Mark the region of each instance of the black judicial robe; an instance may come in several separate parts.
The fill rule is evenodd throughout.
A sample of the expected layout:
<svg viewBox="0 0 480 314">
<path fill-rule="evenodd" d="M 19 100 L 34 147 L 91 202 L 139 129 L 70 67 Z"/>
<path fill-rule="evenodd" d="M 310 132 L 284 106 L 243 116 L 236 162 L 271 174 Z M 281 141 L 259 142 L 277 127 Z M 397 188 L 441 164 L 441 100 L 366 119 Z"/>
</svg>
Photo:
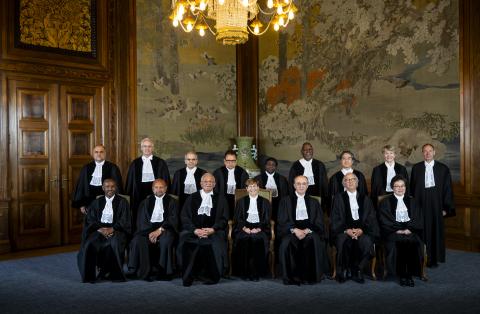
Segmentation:
<svg viewBox="0 0 480 314">
<path fill-rule="evenodd" d="M 152 194 L 152 182 L 142 183 L 142 175 L 143 163 L 142 156 L 133 160 L 129 167 L 126 182 L 126 192 L 130 197 L 130 203 L 134 220 L 136 219 L 137 210 L 140 204 L 148 195 Z M 166 162 L 162 159 L 154 155 L 151 163 L 155 179 L 163 179 L 167 183 L 167 187 L 170 188 L 170 174 Z"/>
<path fill-rule="evenodd" d="M 123 271 L 123 262 L 127 243 L 127 239 L 131 232 L 131 220 L 130 211 L 127 200 L 118 195 L 116 195 L 112 202 L 113 214 L 113 221 L 110 225 L 101 222 L 102 213 L 106 203 L 105 195 L 95 200 L 90 204 L 86 218 L 85 229 L 85 237 L 82 241 L 80 250 L 77 256 L 77 260 L 78 266 L 83 282 L 95 281 L 96 277 L 96 266 L 99 266 L 101 273 L 114 272 L 120 277 L 115 279 L 125 279 Z M 102 227 L 113 227 L 114 233 L 112 237 L 106 238 L 96 230 Z M 110 251 L 110 254 L 105 253 Z"/>
<path fill-rule="evenodd" d="M 384 195 L 394 193 L 392 192 L 386 192 L 387 180 L 387 171 L 388 173 L 387 167 L 385 163 L 381 163 L 373 169 L 371 179 L 371 198 L 374 204 L 374 207 L 377 208 L 378 201 L 378 197 Z M 409 194 L 409 178 L 407 170 L 404 166 L 400 164 L 395 162 L 394 167 L 395 174 L 403 176 L 406 180 L 406 191 L 405 195 L 408 196 Z M 390 182 L 387 183 L 390 185 Z"/>
<path fill-rule="evenodd" d="M 316 196 L 320 196 L 322 200 L 322 204 L 326 204 L 325 200 L 327 196 L 328 182 L 326 169 L 324 163 L 316 159 L 312 159 L 312 169 L 314 176 L 315 184 L 308 186 L 307 194 Z M 296 176 L 303 175 L 304 171 L 304 168 L 298 159 L 292 165 L 289 174 L 289 181 L 290 194 L 294 194 L 293 186 L 294 180 Z M 326 205 L 322 207 L 326 208 Z"/>
<path fill-rule="evenodd" d="M 423 264 L 423 243 L 421 239 L 423 228 L 423 217 L 420 209 L 413 198 L 406 195 L 403 200 L 408 210 L 410 221 L 406 222 L 396 222 L 396 211 L 398 200 L 393 194 L 386 198 L 379 204 L 378 213 L 382 237 L 384 240 L 386 251 L 386 259 L 387 269 L 390 273 L 395 274 L 396 270 L 397 253 L 396 246 L 396 241 L 405 241 L 414 242 L 416 246 L 416 256 L 412 256 L 406 257 L 416 259 L 415 264 L 419 266 L 414 275 L 420 276 L 421 265 Z M 397 230 L 405 230 L 406 228 L 412 232 L 410 235 L 396 234 Z"/>
<path fill-rule="evenodd" d="M 427 248 L 428 264 L 435 264 L 441 262 L 445 262 L 445 239 L 443 210 L 446 211 L 446 217 L 456 216 L 454 203 L 451 176 L 449 168 L 444 164 L 435 160 L 433 168 L 435 183 L 435 187 L 429 188 L 425 188 L 425 166 L 423 161 L 418 163 L 413 166 L 411 174 L 410 191 L 411 195 L 415 198 L 422 211 L 424 224 L 423 233 L 423 239 Z"/>
<path fill-rule="evenodd" d="M 245 272 L 241 268 L 247 267 L 241 262 L 247 260 L 248 262 L 248 257 L 252 257 L 256 260 L 260 260 L 263 265 L 257 265 L 262 269 L 257 269 L 256 273 L 261 275 L 265 273 L 271 235 L 270 215 L 271 207 L 268 200 L 260 196 L 257 197 L 257 208 L 259 216 L 259 223 L 251 223 L 247 221 L 250 202 L 250 196 L 246 196 L 237 201 L 234 215 L 233 234 L 232 236 L 234 240 L 233 255 L 234 257 L 232 262 L 235 275 L 236 274 L 246 275 Z M 243 231 L 243 226 L 251 229 L 256 228 L 260 228 L 261 232 L 254 234 L 248 234 Z M 255 248 L 249 247 L 248 244 L 248 240 L 255 245 Z M 255 250 L 257 247 L 257 243 L 260 250 Z"/>
<path fill-rule="evenodd" d="M 143 279 L 147 278 L 150 273 L 153 266 L 159 265 L 166 275 L 170 275 L 174 273 L 173 254 L 174 243 L 178 234 L 179 217 L 178 212 L 178 203 L 173 197 L 166 195 L 162 198 L 164 211 L 163 216 L 163 222 L 157 222 L 151 223 L 151 219 L 155 205 L 156 200 L 154 195 L 150 195 L 141 203 L 138 212 L 136 232 L 130 244 L 130 248 L 128 264 L 128 269 L 135 269 L 138 278 Z M 149 234 L 161 227 L 164 229 L 156 244 L 152 244 L 149 239 Z"/>
<path fill-rule="evenodd" d="M 272 204 L 271 219 L 276 222 L 278 214 L 278 208 L 281 198 L 289 195 L 290 191 L 288 186 L 288 182 L 286 178 L 277 172 L 275 172 L 273 176 L 275 182 L 277 187 L 278 195 L 277 197 L 272 197 Z M 261 174 L 254 178 L 259 181 L 259 187 L 265 189 L 268 179 L 268 177 L 264 170 Z"/>
<path fill-rule="evenodd" d="M 72 208 L 79 208 L 83 206 L 88 206 L 99 195 L 103 195 L 104 193 L 101 186 L 91 186 L 90 183 L 93 174 L 96 167 L 95 161 L 91 161 L 82 168 L 75 188 L 72 194 Z M 113 163 L 106 160 L 102 168 L 102 182 L 106 179 L 112 179 L 116 181 L 117 187 L 117 193 L 123 194 L 123 186 L 122 177 L 119 168 Z"/>
<path fill-rule="evenodd" d="M 334 196 L 344 191 L 343 180 L 344 175 L 342 171 L 338 171 L 330 178 L 328 186 L 328 197 L 326 201 L 328 202 L 327 207 L 330 212 L 332 208 Z M 365 177 L 362 172 L 357 170 L 353 170 L 353 174 L 357 175 L 358 181 L 357 193 L 368 195 L 367 183 Z"/>
<path fill-rule="evenodd" d="M 359 228 L 363 230 L 363 234 L 358 240 L 359 248 L 363 257 L 374 256 L 374 244 L 380 234 L 375 210 L 369 197 L 363 194 L 357 193 L 357 202 L 359 206 L 358 212 L 359 214 L 359 220 L 355 221 L 352 217 L 348 194 L 346 191 L 335 195 L 330 218 L 330 230 L 331 240 L 337 250 L 337 267 L 341 268 L 345 268 L 345 254 L 349 253 L 344 251 L 344 244 L 350 237 L 344 231 L 351 228 Z"/>
<path fill-rule="evenodd" d="M 225 199 L 223 195 L 217 194 L 212 195 L 212 208 L 209 216 L 205 215 L 198 215 L 198 210 L 202 202 L 200 190 L 188 197 L 181 211 L 181 220 L 182 230 L 179 236 L 179 244 L 177 250 L 177 262 L 182 269 L 185 269 L 188 264 L 196 262 L 193 260 L 189 260 L 185 257 L 194 255 L 192 250 L 196 250 L 201 246 L 211 246 L 213 253 L 213 257 L 219 274 L 223 275 L 228 266 L 228 257 L 227 250 L 226 231 L 228 216 L 228 207 Z M 216 231 L 206 239 L 200 239 L 194 234 L 194 230 L 200 228 L 212 228 Z M 192 274 L 184 274 L 184 278 L 188 277 Z"/>
<path fill-rule="evenodd" d="M 308 219 L 296 221 L 296 210 L 298 197 L 295 194 L 292 196 L 283 197 L 280 202 L 278 217 L 278 226 L 277 231 L 281 241 L 279 253 L 279 258 L 282 270 L 284 280 L 292 280 L 287 275 L 292 273 L 292 269 L 288 269 L 289 261 L 297 257 L 291 256 L 292 252 L 291 247 L 298 247 L 301 241 L 313 241 L 314 252 L 310 255 L 314 257 L 315 282 L 323 279 L 324 275 L 330 273 L 330 263 L 326 249 L 326 235 L 323 217 L 323 211 L 318 201 L 306 195 L 305 202 L 307 209 Z M 313 232 L 300 241 L 290 230 L 294 228 L 304 229 L 309 228 Z"/>
<path fill-rule="evenodd" d="M 182 168 L 177 170 L 174 174 L 172 183 L 172 187 L 170 193 L 179 197 L 179 207 L 181 210 L 186 199 L 190 195 L 184 193 L 185 187 L 184 181 L 185 181 L 187 174 L 186 168 Z M 194 178 L 196 183 L 197 192 L 201 189 L 200 183 L 202 175 L 206 173 L 206 170 L 197 167 L 197 168 L 194 174 Z"/>
<path fill-rule="evenodd" d="M 228 206 L 228 219 L 232 219 L 235 206 L 235 195 L 231 194 L 227 194 L 228 171 L 226 167 L 222 166 L 214 171 L 213 175 L 214 175 L 216 182 L 215 188 L 214 189 L 215 193 L 222 195 L 226 198 Z M 245 182 L 249 177 L 248 173 L 241 167 L 236 166 L 234 172 L 235 179 L 236 185 L 236 189 L 241 189 L 246 188 Z"/>
</svg>

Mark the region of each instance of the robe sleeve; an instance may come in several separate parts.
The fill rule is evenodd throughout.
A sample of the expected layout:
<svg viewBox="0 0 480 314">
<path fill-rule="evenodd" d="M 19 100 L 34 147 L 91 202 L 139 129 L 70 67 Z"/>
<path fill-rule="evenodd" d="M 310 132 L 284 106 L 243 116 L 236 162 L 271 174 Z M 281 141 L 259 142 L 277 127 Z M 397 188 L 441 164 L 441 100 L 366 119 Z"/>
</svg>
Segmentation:
<svg viewBox="0 0 480 314">
<path fill-rule="evenodd" d="M 378 201 L 378 197 L 383 193 L 383 188 L 381 187 L 383 183 L 383 181 L 381 175 L 381 170 L 378 166 L 373 169 L 371 177 L 371 198 L 373 202 L 375 207 Z"/>
<path fill-rule="evenodd" d="M 176 233 L 178 233 L 178 203 L 176 199 L 170 198 L 169 204 L 168 207 L 168 216 L 166 220 L 164 222 L 162 226 L 165 229 L 170 230 Z"/>
<path fill-rule="evenodd" d="M 380 234 L 375 210 L 374 209 L 372 201 L 367 197 L 365 197 L 364 200 L 364 206 L 365 214 L 367 215 L 365 220 L 366 230 L 364 230 L 364 232 L 374 238 L 379 238 Z"/>
<path fill-rule="evenodd" d="M 393 233 L 400 229 L 400 225 L 396 221 L 392 214 L 392 210 L 390 200 L 388 196 L 387 198 L 383 199 L 378 208 L 379 221 L 383 237 L 386 237 L 392 233 Z"/>
<path fill-rule="evenodd" d="M 245 207 L 244 202 L 245 204 L 245 200 L 244 198 L 249 196 L 245 196 L 245 197 L 239 200 L 236 204 L 236 206 L 234 214 L 234 224 L 233 229 L 235 234 L 236 234 L 242 230 L 245 225 L 245 220 L 246 220 L 244 212 L 245 212 Z"/>
<path fill-rule="evenodd" d="M 246 182 L 249 178 L 249 176 L 247 172 L 243 169 L 242 168 L 241 178 L 241 182 L 240 187 L 242 188 L 246 188 Z"/>
<path fill-rule="evenodd" d="M 174 173 L 174 174 L 171 188 L 170 193 L 177 196 L 180 196 L 182 191 L 181 190 L 181 184 L 180 179 L 181 175 L 179 170 Z"/>
<path fill-rule="evenodd" d="M 287 234 L 290 233 L 290 229 L 294 228 L 294 223 L 291 217 L 290 212 L 290 198 L 288 197 L 283 197 L 280 201 L 278 212 L 278 230 L 280 235 L 282 236 Z"/>
<path fill-rule="evenodd" d="M 310 198 L 309 200 L 311 204 L 311 206 L 310 204 L 312 210 L 315 214 L 314 219 L 311 225 L 311 230 L 317 233 L 321 238 L 325 238 L 325 233 L 323 217 L 323 211 L 320 205 L 317 200 L 313 199 Z"/>
<path fill-rule="evenodd" d="M 100 220 L 97 215 L 97 213 L 99 210 L 99 203 L 98 199 L 96 199 L 89 205 L 86 217 L 85 227 L 86 229 L 85 233 L 86 237 L 84 238 L 87 238 L 91 233 L 96 231 L 101 227 Z"/>
<path fill-rule="evenodd" d="M 192 218 L 192 199 L 193 199 L 192 195 L 190 195 L 185 202 L 181 211 L 181 218 L 182 230 L 188 231 L 193 233 L 195 229 Z"/>
<path fill-rule="evenodd" d="M 408 228 L 410 231 L 421 235 L 423 231 L 423 215 L 420 207 L 416 202 L 415 198 L 410 198 L 410 207 L 411 205 L 410 214 L 410 220 L 407 224 Z"/>
<path fill-rule="evenodd" d="M 452 217 L 456 215 L 455 207 L 454 203 L 452 185 L 452 180 L 451 176 L 450 171 L 447 167 L 446 169 L 446 173 L 444 177 L 442 196 L 443 196 L 443 206 L 442 211 L 443 209 L 446 213 L 446 217 Z"/>
<path fill-rule="evenodd" d="M 345 213 L 345 207 L 341 194 L 337 194 L 334 198 L 331 214 L 330 219 L 330 232 L 335 238 L 338 234 L 343 233 L 346 228 Z"/>
<path fill-rule="evenodd" d="M 160 159 L 158 165 L 157 171 L 158 175 L 158 178 L 164 179 L 167 184 L 167 189 L 170 188 L 171 184 L 171 181 L 169 172 L 168 167 L 166 163 L 163 159 Z"/>
<path fill-rule="evenodd" d="M 215 222 L 213 226 L 212 227 L 215 231 L 224 230 L 226 229 L 228 218 L 228 205 L 226 199 L 222 196 L 224 195 L 219 195 L 218 198 L 216 212 Z"/>
<path fill-rule="evenodd" d="M 120 170 L 117 165 L 113 164 L 112 165 L 111 176 L 114 181 L 115 179 L 115 181 L 117 185 L 117 193 L 119 194 L 123 194 L 124 192 L 123 185 L 123 181 L 122 176 Z"/>
<path fill-rule="evenodd" d="M 132 218 L 131 220 L 131 215 L 128 203 L 125 199 L 120 196 L 116 196 L 121 198 L 121 199 L 116 210 L 118 211 L 118 214 L 117 219 L 114 223 L 113 226 L 113 230 L 123 232 L 127 234 L 131 234 L 132 230 L 131 226 Z"/>
<path fill-rule="evenodd" d="M 148 210 L 149 198 L 147 197 L 146 199 L 141 202 L 139 207 L 138 210 L 136 224 L 137 224 L 136 228 L 137 232 L 135 233 L 146 235 L 153 231 L 153 228 L 148 214 Z"/>
<path fill-rule="evenodd" d="M 224 180 L 221 167 L 219 168 L 214 171 L 213 175 L 215 178 L 216 183 L 215 181 L 214 193 L 221 195 L 225 195 L 224 186 Z"/>
<path fill-rule="evenodd" d="M 77 183 L 74 190 L 72 194 L 72 207 L 75 208 L 79 208 L 83 206 L 87 206 L 90 204 L 86 204 L 85 198 L 88 193 L 88 185 L 86 185 L 86 178 L 88 175 L 87 171 L 88 171 L 87 166 L 84 166 L 81 171 L 78 178 Z"/>
<path fill-rule="evenodd" d="M 130 197 L 134 197 L 134 189 L 136 184 L 135 179 L 136 181 L 135 174 L 135 161 L 133 161 L 130 165 L 127 174 L 125 189 L 126 194 L 130 196 Z"/>
</svg>

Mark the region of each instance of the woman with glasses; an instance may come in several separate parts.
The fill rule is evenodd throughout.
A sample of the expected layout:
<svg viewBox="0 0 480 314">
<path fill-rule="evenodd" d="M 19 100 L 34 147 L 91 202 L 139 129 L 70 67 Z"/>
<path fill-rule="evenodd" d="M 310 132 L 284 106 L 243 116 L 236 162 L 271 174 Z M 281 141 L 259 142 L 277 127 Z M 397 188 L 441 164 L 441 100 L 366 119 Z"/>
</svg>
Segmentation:
<svg viewBox="0 0 480 314">
<path fill-rule="evenodd" d="M 383 199 L 379 206 L 379 218 L 382 235 L 385 242 L 386 254 L 386 261 L 388 273 L 394 273 L 399 279 L 400 286 L 414 286 L 413 275 L 420 276 L 421 266 L 423 263 L 423 243 L 421 240 L 421 234 L 423 227 L 422 215 L 413 198 L 405 194 L 406 190 L 407 180 L 403 177 L 398 175 L 392 178 L 390 185 L 393 190 L 393 194 Z"/>
</svg>

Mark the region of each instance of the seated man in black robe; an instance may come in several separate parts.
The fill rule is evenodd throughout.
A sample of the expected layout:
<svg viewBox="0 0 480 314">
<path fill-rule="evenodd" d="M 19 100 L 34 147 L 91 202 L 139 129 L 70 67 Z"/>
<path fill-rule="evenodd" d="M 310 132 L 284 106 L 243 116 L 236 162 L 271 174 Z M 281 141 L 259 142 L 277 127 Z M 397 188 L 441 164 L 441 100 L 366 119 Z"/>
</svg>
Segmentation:
<svg viewBox="0 0 480 314">
<path fill-rule="evenodd" d="M 373 202 L 375 208 L 377 208 L 378 198 L 380 196 L 393 193 L 390 183 L 392 178 L 397 175 L 401 175 L 406 181 L 406 190 L 405 194 L 408 196 L 409 194 L 408 177 L 407 169 L 403 166 L 395 161 L 395 147 L 391 145 L 385 145 L 382 150 L 384 158 L 384 162 L 374 168 L 372 172 L 371 181 L 371 198 Z"/>
<path fill-rule="evenodd" d="M 330 266 L 326 250 L 325 233 L 323 217 L 323 212 L 318 201 L 306 194 L 308 187 L 308 179 L 304 176 L 297 176 L 294 180 L 294 185 L 295 191 L 293 195 L 282 198 L 280 202 L 278 218 L 278 236 L 282 238 L 280 246 L 279 256 L 283 277 L 284 284 L 300 284 L 304 282 L 311 284 L 319 282 L 324 278 L 324 274 L 329 272 Z"/>
<path fill-rule="evenodd" d="M 93 283 L 98 279 L 109 279 L 115 281 L 124 281 L 123 263 L 127 242 L 127 238 L 131 232 L 131 219 L 130 212 L 127 200 L 116 194 L 116 182 L 110 178 L 103 181 L 103 188 L 105 195 L 93 201 L 88 208 L 87 212 L 85 228 L 85 237 L 82 241 L 80 250 L 77 256 L 78 267 L 82 278 L 82 282 L 89 282 Z M 97 268 L 100 270 L 97 275 Z"/>
<path fill-rule="evenodd" d="M 272 191 L 272 206 L 271 219 L 277 223 L 278 210 L 279 202 L 284 196 L 288 196 L 290 191 L 288 186 L 288 182 L 286 178 L 277 172 L 278 162 L 275 158 L 271 157 L 265 160 L 265 171 L 256 177 L 254 178 L 258 180 L 258 187 L 261 188 L 268 189 Z"/>
<path fill-rule="evenodd" d="M 419 205 L 422 210 L 424 226 L 423 231 L 423 239 L 427 248 L 427 267 L 437 267 L 439 262 L 445 263 L 445 239 L 444 218 L 455 216 L 455 209 L 452 185 L 452 180 L 449 168 L 444 164 L 434 159 L 435 155 L 435 150 L 432 144 L 424 144 L 422 149 L 424 160 L 412 166 L 410 191 L 412 196 L 416 199 Z"/>
<path fill-rule="evenodd" d="M 330 220 L 330 225 L 331 239 L 336 247 L 337 251 L 336 266 L 337 271 L 336 276 L 338 282 L 342 283 L 351 276 L 353 276 L 353 280 L 360 283 L 364 283 L 363 271 L 375 253 L 374 244 L 379 235 L 378 225 L 375 210 L 371 201 L 366 195 L 357 192 L 358 179 L 352 172 L 343 177 L 343 185 L 347 188 L 344 192 L 337 194 L 334 199 Z"/>
<path fill-rule="evenodd" d="M 320 196 L 322 200 L 322 204 L 327 204 L 326 199 L 327 195 L 328 183 L 327 174 L 325 166 L 321 161 L 313 158 L 313 146 L 307 142 L 302 145 L 301 151 L 303 158 L 298 160 L 292 164 L 289 175 L 289 187 L 292 194 L 293 194 L 293 186 L 295 178 L 300 175 L 307 177 L 309 186 L 306 193 L 315 196 Z M 323 205 L 321 206 L 325 209 L 328 207 Z"/>
<path fill-rule="evenodd" d="M 186 167 L 179 169 L 175 172 L 173 177 L 172 184 L 171 194 L 175 195 L 179 197 L 179 207 L 181 210 L 186 199 L 189 195 L 194 193 L 200 190 L 200 180 L 203 174 L 206 173 L 206 170 L 197 167 L 198 163 L 198 156 L 195 152 L 191 151 L 185 154 L 185 163 Z"/>
<path fill-rule="evenodd" d="M 361 171 L 352 168 L 354 161 L 354 154 L 350 151 L 344 151 L 340 154 L 341 170 L 337 172 L 331 177 L 329 181 L 327 202 L 329 212 L 330 212 L 334 197 L 338 194 L 345 191 L 343 184 L 343 178 L 346 174 L 350 173 L 354 173 L 357 177 L 359 181 L 358 182 L 357 192 L 361 194 L 368 195 L 367 185 L 365 177 Z"/>
<path fill-rule="evenodd" d="M 423 263 L 423 249 L 424 245 L 421 239 L 421 235 L 423 227 L 423 218 L 419 207 L 417 207 L 414 199 L 405 194 L 407 183 L 406 179 L 399 175 L 391 179 L 391 186 L 394 193 L 381 201 L 378 211 L 382 237 L 385 241 L 387 268 L 389 272 L 398 276 L 401 286 L 414 286 L 413 275 L 421 276 L 421 266 Z"/>
<path fill-rule="evenodd" d="M 237 201 L 235 212 L 233 230 L 233 237 L 234 241 L 232 259 L 233 274 L 239 276 L 243 279 L 249 279 L 254 281 L 258 281 L 260 276 L 266 275 L 270 239 L 271 235 L 270 224 L 270 211 L 271 207 L 268 200 L 258 195 L 259 188 L 257 179 L 248 179 L 246 182 L 248 195 Z"/>
<path fill-rule="evenodd" d="M 249 177 L 247 172 L 241 167 L 237 165 L 237 156 L 235 152 L 230 150 L 225 153 L 224 158 L 224 166 L 221 167 L 215 170 L 213 174 L 215 178 L 216 183 L 215 188 L 215 193 L 223 196 L 227 200 L 228 206 L 228 219 L 232 219 L 235 206 L 235 190 L 245 188 L 245 182 Z"/>
<path fill-rule="evenodd" d="M 132 228 L 136 227 L 137 210 L 140 204 L 147 196 L 151 194 L 151 185 L 154 180 L 160 178 L 167 182 L 167 189 L 170 185 L 170 174 L 166 162 L 162 159 L 153 155 L 154 148 L 154 144 L 152 140 L 148 138 L 144 138 L 141 142 L 141 146 L 142 156 L 133 160 L 128 169 L 126 184 L 126 192 L 130 197 L 130 202 L 132 213 L 133 223 Z"/>
<path fill-rule="evenodd" d="M 182 233 L 180 233 L 179 244 L 177 251 L 177 259 L 182 270 L 183 286 L 191 286 L 195 277 L 204 278 L 206 284 L 214 284 L 218 282 L 228 266 L 226 238 L 226 232 L 228 208 L 224 196 L 212 192 L 215 186 L 215 179 L 213 175 L 209 173 L 205 173 L 201 179 L 201 190 L 190 195 L 187 199 L 181 212 Z"/>
<path fill-rule="evenodd" d="M 138 212 L 136 233 L 131 242 L 128 262 L 129 274 L 127 274 L 129 278 L 138 278 L 151 281 L 155 278 L 158 280 L 169 280 L 174 272 L 173 257 L 173 249 L 174 243 L 177 237 L 178 219 L 178 212 L 177 201 L 172 197 L 166 194 L 167 188 L 166 182 L 162 179 L 156 179 L 152 185 L 153 195 L 148 196 L 140 205 Z"/>
<path fill-rule="evenodd" d="M 99 195 L 103 195 L 102 182 L 106 179 L 113 179 L 117 184 L 117 193 L 122 194 L 122 177 L 119 168 L 113 163 L 106 160 L 105 159 L 106 154 L 104 145 L 96 145 L 92 151 L 92 156 L 94 160 L 87 164 L 82 168 L 72 195 L 72 208 L 79 208 L 83 214 L 86 214 L 86 210 L 88 206 Z"/>
</svg>

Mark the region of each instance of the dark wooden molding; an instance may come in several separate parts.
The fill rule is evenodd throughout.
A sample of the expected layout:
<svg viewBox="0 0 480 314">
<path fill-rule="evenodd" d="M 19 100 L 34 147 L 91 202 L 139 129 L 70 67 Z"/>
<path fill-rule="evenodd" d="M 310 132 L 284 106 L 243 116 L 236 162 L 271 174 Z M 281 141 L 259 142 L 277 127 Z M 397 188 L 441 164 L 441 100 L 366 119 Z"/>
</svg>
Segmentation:
<svg viewBox="0 0 480 314">
<path fill-rule="evenodd" d="M 254 35 L 250 35 L 248 40 L 245 44 L 237 45 L 236 50 L 237 80 L 237 136 L 250 136 L 254 137 L 254 143 L 258 146 L 258 95 L 259 79 L 258 68 L 259 48 L 258 37 Z"/>
</svg>

